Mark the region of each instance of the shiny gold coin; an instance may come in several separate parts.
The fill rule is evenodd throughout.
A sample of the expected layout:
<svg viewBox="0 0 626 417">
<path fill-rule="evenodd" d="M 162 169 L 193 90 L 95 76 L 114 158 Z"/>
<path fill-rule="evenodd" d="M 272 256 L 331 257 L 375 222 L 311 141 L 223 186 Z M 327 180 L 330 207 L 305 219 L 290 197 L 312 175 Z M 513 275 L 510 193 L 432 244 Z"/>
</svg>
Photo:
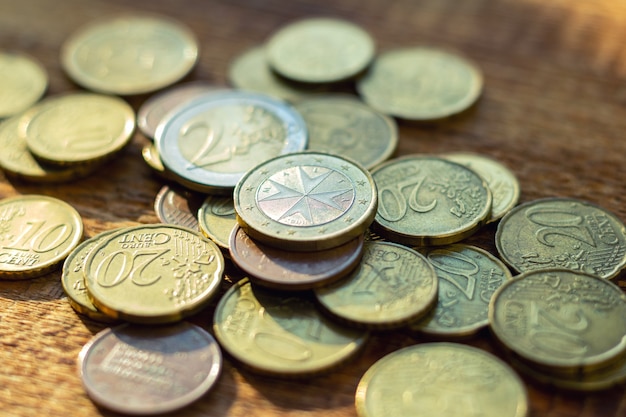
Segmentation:
<svg viewBox="0 0 626 417">
<path fill-rule="evenodd" d="M 281 75 L 292 80 L 308 83 L 327 83 L 340 81 L 353 77 L 365 69 L 374 57 L 375 49 L 374 41 L 368 33 L 358 26 L 346 20 L 326 18 L 309 18 L 289 24 L 279 30 L 266 43 L 267 58 L 271 67 Z"/>
<path fill-rule="evenodd" d="M 367 332 L 341 326 L 327 319 L 319 313 L 312 302 L 299 293 L 284 293 L 252 286 L 246 278 L 231 287 L 224 295 L 216 307 L 213 327 L 215 335 L 223 349 L 239 362 L 254 371 L 265 374 L 287 377 L 303 377 L 321 373 L 337 367 L 355 354 L 364 344 L 368 336 Z"/>
<path fill-rule="evenodd" d="M 437 301 L 437 276 L 434 269 L 424 256 L 413 250 L 398 244 L 386 242 L 367 242 L 364 247 L 363 256 L 357 270 L 347 277 L 330 285 L 314 289 L 320 305 L 333 315 L 354 325 L 373 329 L 380 328 L 388 329 L 399 327 L 424 316 Z"/>
<path fill-rule="evenodd" d="M 471 106 L 480 96 L 483 84 L 482 74 L 474 64 L 459 55 L 433 48 L 420 47 L 390 50 L 378 55 L 370 67 L 366 75 L 357 82 L 358 92 L 366 103 L 383 113 L 405 119 L 423 121 L 438 120 L 462 112 Z"/>
<path fill-rule="evenodd" d="M 205 199 L 198 211 L 198 219 L 200 230 L 204 235 L 212 240 L 219 246 L 224 249 L 228 250 L 229 246 L 229 240 L 231 233 L 237 224 L 236 214 L 232 197 L 220 196 L 213 196 L 209 195 Z"/>
<path fill-rule="evenodd" d="M 583 374 L 612 365 L 626 354 L 626 296 L 619 287 L 607 280 L 598 277 L 564 269 L 553 269 L 527 272 L 504 284 L 494 293 L 489 310 L 489 324 L 493 333 L 502 344 L 519 358 L 536 368 L 559 374 Z"/>
<path fill-rule="evenodd" d="M 265 161 L 246 173 L 236 187 L 234 193 L 234 201 L 238 222 L 249 236 L 267 245 L 294 251 L 313 251 L 336 247 L 364 233 L 376 213 L 377 202 L 376 187 L 369 172 L 356 163 L 339 156 L 315 152 L 304 152 L 285 155 Z"/>
<path fill-rule="evenodd" d="M 90 299 L 97 308 L 108 316 L 132 322 L 151 324 L 178 321 L 203 309 L 218 290 L 224 269 L 224 259 L 216 245 L 196 232 L 180 226 L 170 225 L 142 225 L 123 229 L 101 241 L 92 249 L 85 260 L 85 279 Z"/>
<path fill-rule="evenodd" d="M 85 284 L 84 269 L 84 262 L 87 256 L 97 243 L 118 230 L 114 229 L 103 232 L 79 244 L 66 258 L 63 265 L 61 280 L 62 286 L 70 304 L 75 311 L 94 320 L 102 322 L 112 322 L 110 317 L 100 312 L 93 304 L 89 298 Z"/>
<path fill-rule="evenodd" d="M 309 140 L 307 149 L 317 151 L 341 155 L 352 158 L 368 169 L 372 168 L 388 159 L 395 151 L 398 142 L 397 127 L 394 120 L 376 111 L 353 96 L 336 94 L 317 96 L 299 101 L 295 106 L 305 120 L 309 134 Z"/>
<path fill-rule="evenodd" d="M 487 183 L 492 194 L 493 199 L 492 206 L 492 212 L 488 223 L 496 221 L 500 219 L 518 203 L 520 195 L 520 186 L 516 177 L 509 169 L 499 162 L 485 156 L 471 153 L 448 153 L 440 156 L 466 166 L 480 175 Z"/>
<path fill-rule="evenodd" d="M 74 93 L 49 98 L 25 113 L 20 122 L 20 133 L 25 136 L 28 148 L 38 159 L 57 165 L 85 164 L 103 160 L 119 151 L 129 142 L 135 126 L 135 117 L 133 109 L 123 100 L 115 97 L 88 93 Z"/>
<path fill-rule="evenodd" d="M 22 112 L 29 108 L 39 100 L 46 90 L 48 83 L 48 76 L 43 66 L 32 58 L 22 54 L 4 51 L 0 51 L 0 119 L 12 116 Z"/>
<path fill-rule="evenodd" d="M 470 417 L 479 415 L 483 417 L 525 417 L 528 412 L 528 399 L 525 387 L 522 381 L 509 366 L 493 355 L 479 349 L 465 345 L 449 343 L 427 343 L 407 347 L 391 353 L 374 363 L 365 373 L 358 384 L 355 399 L 356 410 L 359 417 L 432 416 Z"/>
<path fill-rule="evenodd" d="M 142 147 L 142 156 L 147 165 L 154 171 L 154 173 L 162 177 L 167 180 L 173 180 L 173 178 L 165 168 L 161 160 L 157 150 L 156 146 L 152 141 Z"/>
<path fill-rule="evenodd" d="M 588 202 L 569 198 L 548 198 L 528 202 L 514 208 L 500 221 L 496 234 L 496 247 L 501 258 L 509 265 L 518 272 L 552 268 L 564 268 L 595 275 L 607 279 L 613 278 L 626 266 L 626 226 L 617 216 L 600 207 Z"/>
<path fill-rule="evenodd" d="M 265 47 L 259 46 L 248 50 L 237 56 L 230 66 L 228 73 L 230 83 L 235 87 L 243 90 L 259 92 L 283 99 L 291 102 L 295 102 L 309 95 L 324 90 L 320 87 L 307 87 L 300 84 L 289 83 L 275 74 L 270 67 L 267 59 Z"/>
<path fill-rule="evenodd" d="M 66 167 L 56 167 L 48 166 L 37 161 L 28 149 L 26 142 L 25 137 L 21 135 L 19 130 L 21 115 L 16 115 L 0 123 L 0 157 L 0 166 L 4 171 L 6 175 L 16 179 L 21 180 L 39 183 L 52 183 L 65 182 L 88 175 L 98 168 L 100 165 L 96 163 Z"/>
<path fill-rule="evenodd" d="M 83 230 L 82 220 L 79 213 L 69 204 L 56 198 L 40 195 L 21 195 L 0 200 L 0 241 L 1 245 L 0 254 L 0 279 L 19 279 L 30 278 L 46 274 L 58 266 L 78 244 L 82 238 Z"/>
<path fill-rule="evenodd" d="M 419 246 L 442 245 L 458 242 L 476 232 L 488 219 L 491 211 L 492 199 L 490 190 L 484 180 L 473 171 L 459 164 L 443 159 L 425 155 L 411 155 L 391 160 L 377 167 L 371 172 L 377 186 L 379 203 L 373 227 L 374 231 L 384 238 L 400 243 Z"/>
<path fill-rule="evenodd" d="M 164 17 L 131 15 L 106 19 L 91 23 L 77 31 L 64 43 L 61 54 L 61 61 L 64 69 L 73 80 L 85 88 L 98 92 L 123 95 L 139 94 L 154 91 L 172 84 L 185 76 L 195 65 L 198 55 L 197 40 L 188 28 L 173 20 Z"/>
<path fill-rule="evenodd" d="M 425 248 L 421 251 L 434 267 L 439 281 L 438 298 L 436 305 L 428 316 L 410 324 L 411 330 L 426 334 L 431 336 L 453 338 L 471 336 L 488 325 L 488 313 L 489 303 L 494 292 L 506 281 L 512 279 L 511 273 L 501 261 L 486 251 L 474 246 L 462 244 L 455 244 L 450 246 L 434 248 Z"/>
</svg>

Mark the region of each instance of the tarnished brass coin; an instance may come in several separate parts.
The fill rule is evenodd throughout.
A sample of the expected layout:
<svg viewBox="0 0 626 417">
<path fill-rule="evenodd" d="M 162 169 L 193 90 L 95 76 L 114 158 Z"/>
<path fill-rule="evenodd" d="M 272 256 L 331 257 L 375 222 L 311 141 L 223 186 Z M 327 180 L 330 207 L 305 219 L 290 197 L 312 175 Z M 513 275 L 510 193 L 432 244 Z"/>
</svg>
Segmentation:
<svg viewBox="0 0 626 417">
<path fill-rule="evenodd" d="M 364 241 L 364 234 L 340 246 L 325 250 L 306 252 L 298 252 L 288 251 L 267 246 L 253 240 L 238 226 L 230 236 L 230 242 L 229 246 L 231 258 L 236 265 L 247 273 L 251 281 L 263 286 L 285 290 L 302 290 L 314 288 L 337 280 L 347 275 L 357 266 L 361 258 Z"/>
<path fill-rule="evenodd" d="M 524 383 L 509 366 L 492 354 L 470 346 L 450 343 L 427 343 L 407 347 L 388 354 L 371 366 L 362 377 L 358 385 L 355 398 L 356 411 L 359 417 L 423 416 L 442 416 L 469 417 L 479 415 L 483 417 L 525 417 L 528 412 L 528 399 Z"/>
<path fill-rule="evenodd" d="M 142 151 L 142 156 L 147 165 L 158 175 L 165 179 L 174 181 L 174 179 L 165 168 L 163 165 L 155 145 L 152 141 L 143 146 Z"/>
<path fill-rule="evenodd" d="M 307 149 L 346 156 L 355 160 L 365 167 L 370 169 L 389 158 L 395 151 L 398 142 L 397 127 L 395 121 L 371 108 L 353 96 L 336 94 L 317 96 L 302 100 L 296 103 L 295 107 L 303 117 L 306 123 L 309 136 L 309 140 Z"/>
<path fill-rule="evenodd" d="M 424 316 L 437 303 L 437 276 L 433 267 L 420 253 L 401 245 L 387 242 L 366 242 L 364 253 L 358 269 L 346 278 L 329 285 L 315 289 L 315 294 L 322 307 L 335 316 L 357 326 L 372 328 L 383 328 L 387 329 L 399 327 Z"/>
<path fill-rule="evenodd" d="M 514 208 L 500 221 L 496 234 L 496 246 L 501 258 L 514 269 L 519 272 L 551 268 L 564 268 L 595 275 L 604 278 L 614 278 L 626 264 L 626 227 L 622 221 L 612 213 L 591 203 L 569 198 L 548 198 L 528 202 Z"/>
<path fill-rule="evenodd" d="M 219 346 L 213 336 L 200 327 L 183 321 L 174 325 L 162 326 L 144 326 L 125 324 L 112 328 L 105 329 L 92 338 L 82 349 L 78 358 L 78 370 L 87 394 L 98 405 L 117 412 L 133 415 L 155 415 L 177 410 L 197 400 L 207 393 L 217 383 L 222 367 L 222 354 Z"/>
<path fill-rule="evenodd" d="M 486 251 L 474 246 L 462 244 L 449 245 L 451 246 L 432 248 L 425 248 L 421 251 L 435 268 L 439 283 L 437 304 L 430 313 L 422 319 L 410 324 L 410 329 L 436 337 L 463 337 L 473 335 L 488 325 L 488 310 L 490 301 L 493 294 L 505 281 L 512 279 L 511 273 L 501 261 Z"/>
<path fill-rule="evenodd" d="M 271 246 L 296 251 L 316 251 L 338 246 L 364 233 L 375 215 L 377 204 L 376 187 L 370 173 L 356 163 L 339 156 L 315 152 L 303 152 L 276 157 L 260 164 L 245 174 L 234 190 L 234 201 L 239 223 L 249 236 Z"/>
<path fill-rule="evenodd" d="M 123 229 L 99 242 L 86 257 L 84 269 L 89 298 L 97 308 L 108 316 L 132 322 L 152 324 L 178 321 L 203 309 L 218 290 L 224 269 L 224 259 L 218 247 L 199 233 L 179 225 L 138 225 Z"/>
<path fill-rule="evenodd" d="M 490 304 L 489 323 L 492 332 L 507 349 L 536 368 L 562 374 L 584 374 L 613 364 L 626 354 L 626 296 L 618 286 L 602 278 L 565 269 L 553 269 L 527 272 L 503 284 L 494 294 Z"/>
<path fill-rule="evenodd" d="M 258 46 L 250 49 L 237 56 L 230 66 L 228 73 L 230 83 L 235 87 L 244 90 L 253 91 L 266 94 L 292 102 L 297 101 L 308 95 L 324 90 L 317 86 L 307 88 L 301 84 L 289 83 L 275 74 L 270 67 L 267 60 L 266 51 L 264 46 Z"/>
<path fill-rule="evenodd" d="M 98 168 L 100 165 L 95 163 L 77 166 L 61 167 L 52 167 L 41 163 L 35 159 L 29 150 L 26 143 L 25 137 L 20 134 L 19 128 L 21 115 L 16 115 L 0 123 L 0 150 L 0 166 L 4 171 L 6 175 L 21 180 L 40 183 L 53 183 L 69 181 L 89 174 Z"/>
<path fill-rule="evenodd" d="M 340 81 L 353 77 L 365 69 L 374 58 L 375 48 L 374 41 L 368 33 L 358 26 L 346 20 L 326 18 L 310 18 L 291 23 L 282 28 L 272 35 L 266 44 L 267 58 L 271 67 L 281 75 L 292 80 L 308 83 L 327 83 Z"/>
<path fill-rule="evenodd" d="M 207 195 L 198 211 L 198 220 L 200 229 L 203 234 L 212 240 L 219 246 L 224 249 L 228 250 L 230 236 L 233 230 L 237 226 L 236 213 L 234 207 L 234 202 L 232 196 L 221 196 Z"/>
<path fill-rule="evenodd" d="M 459 113 L 468 108 L 477 100 L 482 91 L 483 79 L 480 70 L 472 63 L 459 55 L 442 50 L 425 47 L 408 48 L 389 50 L 378 55 L 364 77 L 360 78 L 357 84 L 358 92 L 366 103 L 383 113 L 405 119 L 423 121 L 438 120 Z"/>
<path fill-rule="evenodd" d="M 194 230 L 200 230 L 198 222 L 197 214 L 203 200 L 202 196 L 198 194 L 173 185 L 164 185 L 155 197 L 154 205 L 154 209 L 157 216 L 162 223 L 182 226 Z"/>
<path fill-rule="evenodd" d="M 155 138 L 158 152 L 165 167 L 175 176 L 177 181 L 188 188 L 212 194 L 216 193 L 230 194 L 245 172 L 267 159 L 283 154 L 304 150 L 307 142 L 306 126 L 300 114 L 285 102 L 262 94 L 237 91 L 205 94 L 178 108 L 168 117 L 168 121 L 159 126 Z"/>
<path fill-rule="evenodd" d="M 284 293 L 253 286 L 244 278 L 230 288 L 221 299 L 216 308 L 214 318 L 214 333 L 221 346 L 236 360 L 252 370 L 260 373 L 285 377 L 303 377 L 321 373 L 337 367 L 358 352 L 367 340 L 368 332 L 341 326 L 327 319 L 319 313 L 312 302 L 299 293 Z"/>
<path fill-rule="evenodd" d="M 46 72 L 42 65 L 33 58 L 19 53 L 4 51 L 0 51 L 0 119 L 18 114 L 26 110 L 38 101 L 46 90 L 48 83 L 48 77 Z"/>
<path fill-rule="evenodd" d="M 441 155 L 443 158 L 448 159 L 466 166 L 478 173 L 487 183 L 492 194 L 492 211 L 488 223 L 496 221 L 500 219 L 518 203 L 520 195 L 520 186 L 516 177 L 509 169 L 499 162 L 485 156 L 472 153 L 448 153 Z"/>
<path fill-rule="evenodd" d="M 27 145 L 31 152 L 39 159 L 55 165 L 66 165 L 92 163 L 107 158 L 123 148 L 129 142 L 135 127 L 135 112 L 124 100 L 116 97 L 86 93 L 74 93 L 49 98 L 25 113 L 20 122 L 20 134 L 25 136 Z"/>
<path fill-rule="evenodd" d="M 484 180 L 473 171 L 459 164 L 439 158 L 425 155 L 411 155 L 391 160 L 375 168 L 372 173 L 378 189 L 379 204 L 373 227 L 374 231 L 384 238 L 400 243 L 419 246 L 442 245 L 458 242 L 476 232 L 488 219 L 491 211 L 492 199 L 490 190 Z"/>
<path fill-rule="evenodd" d="M 77 31 L 64 43 L 61 54 L 61 61 L 63 68 L 72 79 L 83 87 L 98 92 L 122 95 L 140 94 L 154 91 L 172 84 L 185 76 L 195 65 L 198 55 L 197 39 L 186 26 L 169 18 L 146 15 L 129 15 L 105 19 L 90 23 Z"/>
<path fill-rule="evenodd" d="M 106 322 L 111 322 L 112 318 L 100 312 L 93 304 L 89 298 L 85 284 L 84 267 L 84 263 L 87 256 L 97 243 L 111 234 L 117 232 L 117 229 L 112 229 L 101 233 L 79 244 L 66 258 L 63 265 L 61 280 L 62 286 L 70 304 L 75 311 L 97 321 Z"/>
<path fill-rule="evenodd" d="M 55 198 L 42 195 L 21 195 L 0 200 L 0 279 L 19 279 L 30 278 L 46 274 L 58 266 L 78 244 L 82 238 L 83 230 L 83 223 L 80 215 L 72 206 L 65 202 Z"/>
</svg>

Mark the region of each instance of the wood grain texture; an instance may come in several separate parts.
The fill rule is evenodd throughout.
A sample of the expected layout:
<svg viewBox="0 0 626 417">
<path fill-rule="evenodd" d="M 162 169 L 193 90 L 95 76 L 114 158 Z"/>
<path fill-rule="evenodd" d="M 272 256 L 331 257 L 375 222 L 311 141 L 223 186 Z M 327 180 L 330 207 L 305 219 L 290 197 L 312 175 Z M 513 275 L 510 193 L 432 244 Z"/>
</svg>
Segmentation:
<svg viewBox="0 0 626 417">
<path fill-rule="evenodd" d="M 520 179 L 523 202 L 550 196 L 574 197 L 598 203 L 626 222 L 626 190 L 623 163 L 626 152 L 626 57 L 626 3 L 619 0 L 572 1 L 568 0 L 385 0 L 293 0 L 170 1 L 164 0 L 109 1 L 83 0 L 0 0 L 0 49 L 24 51 L 43 62 L 50 76 L 49 95 L 80 89 L 65 76 L 58 61 L 61 44 L 78 26 L 110 13 L 147 11 L 166 14 L 187 24 L 200 39 L 200 63 L 187 80 L 203 80 L 226 86 L 229 62 L 246 49 L 258 45 L 283 24 L 306 16 L 332 16 L 346 18 L 362 26 L 376 38 L 378 50 L 410 45 L 431 45 L 456 50 L 475 60 L 485 73 L 485 91 L 479 103 L 468 113 L 433 126 L 401 123 L 398 154 L 472 151 L 491 156 L 508 166 Z M 0 284 L 0 414 L 10 416 L 114 416 L 111 412 L 97 409 L 85 394 L 75 368 L 79 349 L 103 326 L 75 314 L 62 292 L 59 271 L 37 279 Z M 401 347 L 421 341 L 405 332 L 375 334 L 360 356 L 331 374 L 302 381 L 285 381 L 257 376 L 226 360 L 223 374 L 215 390 L 174 416 L 355 416 L 354 391 L 360 377 L 378 358 Z M 153 200 L 162 185 L 141 159 L 141 147 L 147 140 L 137 132 L 128 147 L 99 173 L 69 184 L 50 186 L 13 182 L 0 175 L 0 197 L 36 193 L 58 197 L 73 205 L 82 214 L 87 238 L 112 227 L 159 222 L 153 210 Z M 548 388 L 526 380 L 532 417 L 626 417 L 626 391 L 624 386 L 598 393 L 573 394 Z M 488 226 L 468 241 L 495 253 L 495 226 Z M 489 335 L 485 333 L 467 343 L 498 353 Z M 212 311 L 210 307 L 193 318 L 194 322 L 210 329 Z M 147 95 L 127 99 L 136 111 Z M 615 281 L 626 287 L 624 272 Z"/>
</svg>

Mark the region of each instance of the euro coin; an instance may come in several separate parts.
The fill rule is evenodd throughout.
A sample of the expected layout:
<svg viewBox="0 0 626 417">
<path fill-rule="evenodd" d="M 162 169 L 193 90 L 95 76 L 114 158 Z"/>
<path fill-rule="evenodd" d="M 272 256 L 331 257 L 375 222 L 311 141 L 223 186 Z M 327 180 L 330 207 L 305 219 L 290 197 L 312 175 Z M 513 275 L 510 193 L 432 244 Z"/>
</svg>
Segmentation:
<svg viewBox="0 0 626 417">
<path fill-rule="evenodd" d="M 376 329 L 386 329 L 397 328 L 424 316 L 436 303 L 438 283 L 435 270 L 425 257 L 413 250 L 398 244 L 386 242 L 366 242 L 364 253 L 357 270 L 344 279 L 339 280 L 332 284 L 315 289 L 315 295 L 321 306 L 335 317 L 355 326 Z"/>
<path fill-rule="evenodd" d="M 105 329 L 92 338 L 80 351 L 78 359 L 78 370 L 86 392 L 93 401 L 102 407 L 121 413 L 133 415 L 149 415 L 160 414 L 180 409 L 201 398 L 217 383 L 222 367 L 222 353 L 216 341 L 207 331 L 193 324 L 182 322 L 174 325 L 154 327 L 125 324 L 112 328 Z"/>
<path fill-rule="evenodd" d="M 501 258 L 516 271 L 521 273 L 528 271 L 552 268 L 565 268 L 609 279 L 615 277 L 626 266 L 626 226 L 616 215 L 592 203 L 570 198 L 547 198 L 528 202 L 516 207 L 501 219 L 496 232 L 496 247 Z"/>
<path fill-rule="evenodd" d="M 223 349 L 241 364 L 252 371 L 268 375 L 291 378 L 305 377 L 326 372 L 339 366 L 357 353 L 367 340 L 368 332 L 342 326 L 330 321 L 320 314 L 312 302 L 303 295 L 291 292 L 285 293 L 253 286 L 244 278 L 231 287 L 221 298 L 215 310 L 213 330 L 216 337 Z"/>
<path fill-rule="evenodd" d="M 284 102 L 266 95 L 237 91 L 205 94 L 185 105 L 177 108 L 175 114 L 165 123 L 160 125 L 157 131 L 155 140 L 157 150 L 166 169 L 173 174 L 178 182 L 190 189 L 211 194 L 217 193 L 230 194 L 244 173 L 263 161 L 282 154 L 297 152 L 305 149 L 307 142 L 306 126 L 300 115 L 290 106 Z"/>
<path fill-rule="evenodd" d="M 117 230 L 113 229 L 101 233 L 91 238 L 84 241 L 80 244 L 68 255 L 63 264 L 61 282 L 65 293 L 72 308 L 78 313 L 100 322 L 109 322 L 113 320 L 110 317 L 100 312 L 93 304 L 89 298 L 85 284 L 84 269 L 84 262 L 88 254 L 98 242 Z"/>
<path fill-rule="evenodd" d="M 198 219 L 200 230 L 204 235 L 212 240 L 221 248 L 227 250 L 229 249 L 229 240 L 234 228 L 237 226 L 236 213 L 232 196 L 219 196 L 207 195 L 198 211 Z"/>
<path fill-rule="evenodd" d="M 156 145 L 152 142 L 151 142 L 144 145 L 142 149 L 142 157 L 147 165 L 152 169 L 154 173 L 166 180 L 173 181 L 175 180 L 166 170 L 161 160 L 157 150 Z"/>
<path fill-rule="evenodd" d="M 295 251 L 314 251 L 327 249 L 338 246 L 364 233 L 375 215 L 377 204 L 376 187 L 370 173 L 358 164 L 340 156 L 316 152 L 302 152 L 277 157 L 261 163 L 244 175 L 234 191 L 234 201 L 239 223 L 250 237 L 270 246 Z"/>
<path fill-rule="evenodd" d="M 89 298 L 98 309 L 110 317 L 138 323 L 153 324 L 176 322 L 205 308 L 218 290 L 224 270 L 224 259 L 216 245 L 196 232 L 179 225 L 138 225 L 123 229 L 101 241 L 94 247 L 85 260 L 84 272 Z"/>
<path fill-rule="evenodd" d="M 198 47 L 196 38 L 190 30 L 180 23 L 167 18 L 147 15 L 130 15 L 104 19 L 90 23 L 75 32 L 64 42 L 61 53 L 61 62 L 64 70 L 78 84 L 90 90 L 102 93 L 122 95 L 129 95 L 147 93 L 160 89 L 174 83 L 184 77 L 195 66 L 198 56 Z"/>
<path fill-rule="evenodd" d="M 624 356 L 626 351 L 626 295 L 617 285 L 599 277 L 565 269 L 552 269 L 527 272 L 504 284 L 494 293 L 489 310 L 489 323 L 491 331 L 504 346 L 518 358 L 537 368 L 556 374 L 580 375 L 610 366 Z"/>
<path fill-rule="evenodd" d="M 87 93 L 72 93 L 49 98 L 26 112 L 20 121 L 20 134 L 24 135 L 29 149 L 37 159 L 56 165 L 88 164 L 100 161 L 113 155 L 120 150 L 129 142 L 135 127 L 135 112 L 124 100 L 116 97 Z"/>
<path fill-rule="evenodd" d="M 355 399 L 356 410 L 359 417 L 424 416 L 444 416 L 467 417 L 479 415 L 486 417 L 525 417 L 528 412 L 528 396 L 523 382 L 509 366 L 495 356 L 482 350 L 465 345 L 450 343 L 426 343 L 403 348 L 385 356 L 372 365 L 364 374 L 357 387 Z"/>
<path fill-rule="evenodd" d="M 42 195 L 21 195 L 0 200 L 0 241 L 2 245 L 0 252 L 0 279 L 19 279 L 30 278 L 43 275 L 55 269 L 79 243 L 83 234 L 83 224 L 80 214 L 70 205 L 62 200 Z"/>
<path fill-rule="evenodd" d="M 229 67 L 228 73 L 229 81 L 234 87 L 244 90 L 267 94 L 291 102 L 295 102 L 307 96 L 324 90 L 322 87 L 310 87 L 300 84 L 290 83 L 277 75 L 271 69 L 267 60 L 266 51 L 264 46 L 258 46 L 245 51 L 236 57 Z"/>
<path fill-rule="evenodd" d="M 514 174 L 509 169 L 499 162 L 486 156 L 470 153 L 449 153 L 441 155 L 442 157 L 464 165 L 478 173 L 487 183 L 492 195 L 492 213 L 487 223 L 496 222 L 517 205 L 520 195 L 520 186 L 518 181 Z"/>
<path fill-rule="evenodd" d="M 154 201 L 154 209 L 157 216 L 162 223 L 182 226 L 194 230 L 199 230 L 197 214 L 203 198 L 198 194 L 172 185 L 164 185 L 157 194 Z"/>
<path fill-rule="evenodd" d="M 474 233 L 485 224 L 491 212 L 492 201 L 491 192 L 483 179 L 473 171 L 457 163 L 427 155 L 409 155 L 388 161 L 371 171 L 377 186 L 379 203 L 373 227 L 374 231 L 384 238 L 403 244 L 419 246 L 444 245 L 458 242 Z"/>
<path fill-rule="evenodd" d="M 47 89 L 48 81 L 48 77 L 45 68 L 33 58 L 20 53 L 5 51 L 0 51 L 0 119 L 16 115 L 26 110 L 38 101 Z"/>
<path fill-rule="evenodd" d="M 353 96 L 336 94 L 334 95 L 320 95 L 303 99 L 296 103 L 295 107 L 303 117 L 306 123 L 309 135 L 308 150 L 323 152 L 346 156 L 355 160 L 368 169 L 372 168 L 388 159 L 395 152 L 398 140 L 397 127 L 394 120 L 378 112 Z"/>
<path fill-rule="evenodd" d="M 430 47 L 412 47 L 385 51 L 378 55 L 365 75 L 358 80 L 357 89 L 363 100 L 372 107 L 383 113 L 403 119 L 422 121 L 431 121 L 445 118 L 459 113 L 467 109 L 476 102 L 482 92 L 483 78 L 477 66 L 458 54 Z"/>
<path fill-rule="evenodd" d="M 362 254 L 364 239 L 362 235 L 340 246 L 325 250 L 306 252 L 296 252 L 273 248 L 252 240 L 240 227 L 236 227 L 230 237 L 229 250 L 231 258 L 236 265 L 248 274 L 251 281 L 262 286 L 285 290 L 303 290 L 318 287 L 340 279 L 352 271 L 358 264 Z"/>
<path fill-rule="evenodd" d="M 456 244 L 443 247 L 434 247 L 424 248 L 420 251 L 435 268 L 439 283 L 437 304 L 428 315 L 410 325 L 411 330 L 424 334 L 440 338 L 457 338 L 475 335 L 479 331 L 488 326 L 488 309 L 491 298 L 496 289 L 512 278 L 510 271 L 500 260 L 484 250 L 477 247 L 463 244 Z"/>
<path fill-rule="evenodd" d="M 288 24 L 273 34 L 266 44 L 267 58 L 272 68 L 281 75 L 289 79 L 306 83 L 328 83 L 346 80 L 363 71 L 373 59 L 375 51 L 374 41 L 369 34 L 357 25 L 346 20 L 326 18 L 308 18 Z"/>
</svg>

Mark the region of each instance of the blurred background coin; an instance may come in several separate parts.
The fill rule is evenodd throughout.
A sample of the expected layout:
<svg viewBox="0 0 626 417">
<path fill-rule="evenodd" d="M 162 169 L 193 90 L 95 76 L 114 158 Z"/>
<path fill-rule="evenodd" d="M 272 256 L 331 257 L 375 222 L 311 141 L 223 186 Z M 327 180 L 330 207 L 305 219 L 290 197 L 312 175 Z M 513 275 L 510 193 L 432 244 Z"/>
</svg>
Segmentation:
<svg viewBox="0 0 626 417">
<path fill-rule="evenodd" d="M 0 51 L 0 119 L 12 116 L 25 111 L 39 100 L 46 90 L 48 83 L 48 76 L 44 67 L 33 58 L 20 53 L 5 51 Z"/>
</svg>

